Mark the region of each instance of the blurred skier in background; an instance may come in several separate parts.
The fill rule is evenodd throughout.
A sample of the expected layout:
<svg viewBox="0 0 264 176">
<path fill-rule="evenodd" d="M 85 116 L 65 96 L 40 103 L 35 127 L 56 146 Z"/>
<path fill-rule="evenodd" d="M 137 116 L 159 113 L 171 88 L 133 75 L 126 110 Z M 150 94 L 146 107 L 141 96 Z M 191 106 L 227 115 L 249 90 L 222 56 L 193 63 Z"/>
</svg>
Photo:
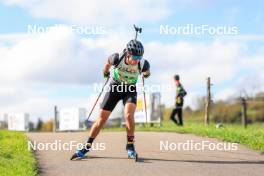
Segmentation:
<svg viewBox="0 0 264 176">
<path fill-rule="evenodd" d="M 171 116 L 170 114 L 170 119 L 176 124 L 180 126 L 183 126 L 182 112 L 182 108 L 184 103 L 184 98 L 187 94 L 187 93 L 180 82 L 180 76 L 176 74 L 174 77 L 174 79 L 176 86 L 176 98 L 175 107 L 172 111 Z M 176 114 L 178 118 L 177 120 L 176 118 Z"/>
</svg>

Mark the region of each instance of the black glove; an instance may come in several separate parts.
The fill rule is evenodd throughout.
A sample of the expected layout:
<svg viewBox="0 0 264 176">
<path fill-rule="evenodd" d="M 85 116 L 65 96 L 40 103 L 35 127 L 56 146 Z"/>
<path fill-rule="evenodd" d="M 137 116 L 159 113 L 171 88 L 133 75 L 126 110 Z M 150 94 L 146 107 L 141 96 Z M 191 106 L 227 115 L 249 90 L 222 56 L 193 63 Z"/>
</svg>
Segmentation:
<svg viewBox="0 0 264 176">
<path fill-rule="evenodd" d="M 150 74 L 149 72 L 145 72 L 144 74 L 143 72 L 143 77 L 146 78 L 147 78 L 151 75 Z"/>
<path fill-rule="evenodd" d="M 105 72 L 107 71 L 103 71 L 103 74 L 104 78 L 109 78 L 110 74 L 110 72 L 109 71 Z"/>
</svg>

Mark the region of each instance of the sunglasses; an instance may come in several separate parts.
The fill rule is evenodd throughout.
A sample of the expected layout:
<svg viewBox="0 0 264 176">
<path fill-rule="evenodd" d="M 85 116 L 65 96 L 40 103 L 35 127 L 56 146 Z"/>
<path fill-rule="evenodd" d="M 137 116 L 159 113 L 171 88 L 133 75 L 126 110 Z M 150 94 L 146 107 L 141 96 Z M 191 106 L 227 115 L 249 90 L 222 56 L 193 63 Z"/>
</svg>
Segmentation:
<svg viewBox="0 0 264 176">
<path fill-rule="evenodd" d="M 138 61 L 142 59 L 142 56 L 131 55 L 131 58 L 136 61 Z"/>
</svg>

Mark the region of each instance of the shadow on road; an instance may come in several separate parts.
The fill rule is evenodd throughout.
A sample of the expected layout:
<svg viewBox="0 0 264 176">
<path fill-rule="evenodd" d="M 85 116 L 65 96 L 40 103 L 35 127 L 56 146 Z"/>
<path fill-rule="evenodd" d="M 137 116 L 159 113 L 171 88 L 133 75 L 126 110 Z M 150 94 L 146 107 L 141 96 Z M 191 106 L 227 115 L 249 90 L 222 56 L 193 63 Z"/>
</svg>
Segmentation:
<svg viewBox="0 0 264 176">
<path fill-rule="evenodd" d="M 139 157 L 138 160 L 139 163 L 152 163 L 153 161 L 168 162 L 179 162 L 196 163 L 214 164 L 264 164 L 264 161 L 251 161 L 243 160 L 231 161 L 227 161 L 219 160 L 221 161 L 211 160 L 179 160 L 167 159 L 155 158 L 151 158 Z M 76 160 L 77 161 L 85 161 L 93 159 L 122 159 L 126 160 L 129 159 L 125 157 L 121 157 L 103 156 L 85 156 L 84 158 Z"/>
<path fill-rule="evenodd" d="M 174 162 L 182 162 L 197 163 L 214 164 L 264 164 L 264 161 L 248 161 L 244 160 L 234 161 L 226 161 L 220 160 L 222 161 L 208 160 L 172 160 L 166 159 L 150 158 L 142 158 L 143 162 L 148 161 L 157 161 Z"/>
</svg>

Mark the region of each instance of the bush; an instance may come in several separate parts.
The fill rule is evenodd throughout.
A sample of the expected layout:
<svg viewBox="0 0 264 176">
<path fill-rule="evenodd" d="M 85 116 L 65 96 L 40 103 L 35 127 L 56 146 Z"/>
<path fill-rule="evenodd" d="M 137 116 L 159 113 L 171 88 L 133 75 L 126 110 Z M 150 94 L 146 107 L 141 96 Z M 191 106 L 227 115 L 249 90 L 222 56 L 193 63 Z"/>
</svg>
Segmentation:
<svg viewBox="0 0 264 176">
<path fill-rule="evenodd" d="M 212 110 L 213 112 L 212 111 L 213 120 L 216 122 L 223 122 L 232 123 L 241 122 L 241 108 L 240 104 L 237 103 L 233 104 L 229 104 L 222 102 L 217 102 Z"/>
<path fill-rule="evenodd" d="M 46 122 L 42 125 L 41 131 L 44 131 L 49 132 L 53 131 L 53 122 L 54 121 L 50 120 Z"/>
</svg>

